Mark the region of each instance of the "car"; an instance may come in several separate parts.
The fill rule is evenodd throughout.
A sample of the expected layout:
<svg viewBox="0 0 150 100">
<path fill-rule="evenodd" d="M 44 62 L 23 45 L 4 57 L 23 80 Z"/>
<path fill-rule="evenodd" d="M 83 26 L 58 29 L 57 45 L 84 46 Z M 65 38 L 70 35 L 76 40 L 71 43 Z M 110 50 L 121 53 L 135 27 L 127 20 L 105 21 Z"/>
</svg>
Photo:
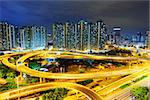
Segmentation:
<svg viewBox="0 0 150 100">
<path fill-rule="evenodd" d="M 18 64 L 24 64 L 22 62 L 18 62 Z"/>
<path fill-rule="evenodd" d="M 44 72 L 48 72 L 48 69 L 46 68 L 40 68 L 39 70 Z"/>
<path fill-rule="evenodd" d="M 40 68 L 35 68 L 33 69 L 38 71 L 39 69 Z"/>
</svg>

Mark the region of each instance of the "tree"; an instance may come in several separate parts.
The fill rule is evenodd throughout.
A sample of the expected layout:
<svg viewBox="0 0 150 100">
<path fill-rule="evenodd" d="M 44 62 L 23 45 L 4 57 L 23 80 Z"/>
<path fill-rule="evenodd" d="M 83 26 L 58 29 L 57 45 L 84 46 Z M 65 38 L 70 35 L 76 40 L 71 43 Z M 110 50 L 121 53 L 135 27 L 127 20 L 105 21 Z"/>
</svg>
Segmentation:
<svg viewBox="0 0 150 100">
<path fill-rule="evenodd" d="M 89 79 L 82 81 L 76 83 L 83 85 L 86 85 L 94 81 L 92 80 L 94 79 Z"/>
<path fill-rule="evenodd" d="M 83 60 L 83 64 L 85 64 L 88 68 L 92 68 L 93 67 L 92 64 L 94 61 L 94 60 L 89 59 L 87 60 Z"/>
<path fill-rule="evenodd" d="M 38 96 L 35 100 L 40 100 Z"/>
<path fill-rule="evenodd" d="M 0 78 L 3 78 L 5 75 L 1 69 L 0 72 Z"/>
<path fill-rule="evenodd" d="M 5 79 L 7 80 L 7 84 L 5 86 L 6 91 L 7 90 L 15 88 L 17 88 L 17 86 L 14 80 L 15 79 L 9 78 Z"/>
<path fill-rule="evenodd" d="M 45 94 L 42 96 L 42 100 L 46 100 L 46 96 Z"/>
<path fill-rule="evenodd" d="M 137 100 L 148 100 L 148 96 L 149 90 L 147 87 L 140 87 L 142 86 L 131 89 L 131 94 L 132 92 L 133 96 L 135 96 Z"/>
<path fill-rule="evenodd" d="M 38 78 L 33 78 L 35 77 L 31 78 L 30 82 L 33 83 L 38 82 Z"/>
<path fill-rule="evenodd" d="M 79 69 L 79 73 L 84 73 L 86 71 L 83 69 Z"/>
<path fill-rule="evenodd" d="M 9 77 L 10 78 L 15 78 L 16 77 L 16 73 L 14 72 L 10 72 L 6 74 L 7 78 Z"/>
<path fill-rule="evenodd" d="M 64 88 L 54 88 L 56 89 L 52 89 L 42 92 L 44 93 L 42 97 L 42 100 L 63 100 L 63 99 L 67 94 L 68 90 Z"/>
</svg>

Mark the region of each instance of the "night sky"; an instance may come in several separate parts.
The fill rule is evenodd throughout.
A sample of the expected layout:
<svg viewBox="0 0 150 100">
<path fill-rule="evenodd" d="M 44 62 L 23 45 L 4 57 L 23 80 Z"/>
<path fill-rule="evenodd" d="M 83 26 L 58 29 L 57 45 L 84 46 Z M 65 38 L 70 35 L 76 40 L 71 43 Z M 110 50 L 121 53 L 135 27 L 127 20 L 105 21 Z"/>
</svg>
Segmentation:
<svg viewBox="0 0 150 100">
<path fill-rule="evenodd" d="M 112 32 L 112 27 L 118 26 L 116 27 L 122 27 L 122 33 L 127 34 L 133 34 L 138 32 L 144 32 L 148 30 L 149 30 L 149 2 L 145 0 L 132 0 L 128 1 L 122 0 L 114 0 L 116 1 L 110 0 L 101 1 L 95 0 L 97 1 L 83 0 L 78 1 L 80 0 L 74 1 L 76 0 L 62 1 L 58 0 L 52 1 L 46 0 L 40 1 L 42 0 L 29 1 L 31 0 L 24 1 L 26 0 L 0 0 L 0 21 L 6 21 L 12 24 L 19 25 L 19 26 L 32 25 L 38 25 L 38 26 L 42 25 L 48 28 L 48 29 L 50 33 L 52 23 L 59 22 L 63 22 L 67 21 L 76 22 L 83 19 L 83 20 L 90 21 L 96 21 L 100 19 L 102 19 L 106 25 L 108 32 Z"/>
</svg>

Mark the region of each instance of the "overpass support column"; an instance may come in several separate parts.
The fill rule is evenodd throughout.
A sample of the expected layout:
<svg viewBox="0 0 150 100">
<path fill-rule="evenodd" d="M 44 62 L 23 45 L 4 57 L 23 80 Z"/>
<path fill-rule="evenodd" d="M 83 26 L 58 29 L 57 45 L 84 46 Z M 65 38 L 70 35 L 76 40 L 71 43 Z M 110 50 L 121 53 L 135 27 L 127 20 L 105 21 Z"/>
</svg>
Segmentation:
<svg viewBox="0 0 150 100">
<path fill-rule="evenodd" d="M 42 83 L 42 78 L 40 76 L 40 83 Z"/>
<path fill-rule="evenodd" d="M 21 71 L 20 74 L 21 80 L 23 80 L 23 73 Z"/>
<path fill-rule="evenodd" d="M 20 72 L 20 76 L 22 76 L 22 72 Z"/>
<path fill-rule="evenodd" d="M 46 82 L 45 78 L 43 78 L 43 82 Z"/>
</svg>

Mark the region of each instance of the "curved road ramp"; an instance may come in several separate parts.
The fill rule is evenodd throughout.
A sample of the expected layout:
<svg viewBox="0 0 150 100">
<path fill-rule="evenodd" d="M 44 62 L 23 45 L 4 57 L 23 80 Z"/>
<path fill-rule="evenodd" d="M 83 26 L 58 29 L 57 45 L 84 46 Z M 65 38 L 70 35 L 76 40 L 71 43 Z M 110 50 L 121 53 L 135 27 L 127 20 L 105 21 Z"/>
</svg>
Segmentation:
<svg viewBox="0 0 150 100">
<path fill-rule="evenodd" d="M 74 89 L 79 91 L 83 93 L 88 99 L 89 100 L 103 100 L 103 98 L 95 92 L 87 87 L 77 84 L 73 83 L 63 82 L 51 82 L 49 83 L 44 83 L 32 85 L 23 87 L 17 89 L 9 90 L 5 92 L 0 94 L 0 100 L 10 99 L 14 99 L 20 97 L 26 96 L 32 94 L 37 93 L 39 92 L 48 90 L 52 88 L 61 88 Z"/>
</svg>

